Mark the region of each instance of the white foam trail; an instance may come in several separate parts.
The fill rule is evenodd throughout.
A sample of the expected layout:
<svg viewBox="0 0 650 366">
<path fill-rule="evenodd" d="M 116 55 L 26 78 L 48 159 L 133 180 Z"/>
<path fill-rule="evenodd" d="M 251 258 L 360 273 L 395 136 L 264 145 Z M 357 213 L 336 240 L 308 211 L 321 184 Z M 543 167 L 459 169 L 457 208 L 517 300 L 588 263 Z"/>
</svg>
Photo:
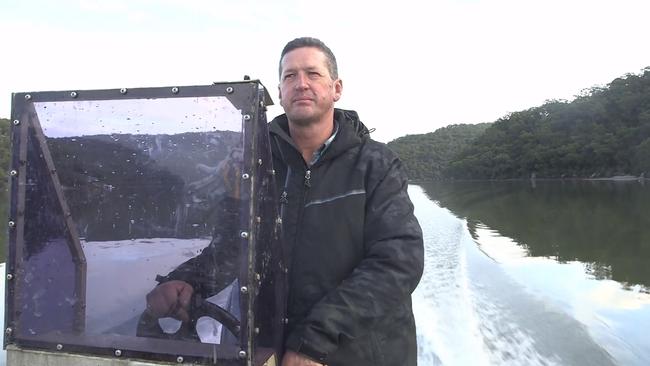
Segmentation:
<svg viewBox="0 0 650 366">
<path fill-rule="evenodd" d="M 416 206 L 416 215 L 427 220 L 419 220 L 424 232 L 425 250 L 425 270 L 421 281 L 413 296 L 418 335 L 419 349 L 418 361 L 420 365 L 489 365 L 489 360 L 480 333 L 468 282 L 466 257 L 461 244 L 465 229 L 462 222 L 448 212 L 437 207 L 424 194 L 419 187 L 410 187 L 410 194 Z"/>
<path fill-rule="evenodd" d="M 480 254 L 467 228 L 466 222 L 455 217 L 450 212 L 435 205 L 419 187 L 411 186 L 409 191 L 423 230 L 425 246 L 425 270 L 421 281 L 413 296 L 418 336 L 419 353 L 418 358 L 419 365 L 555 365 L 558 360 L 554 357 L 544 357 L 536 350 L 534 339 L 514 320 L 509 318 L 509 304 L 504 304 L 492 294 L 483 294 L 481 282 L 475 276 L 475 270 L 469 270 L 476 262 L 468 263 L 468 250 L 475 257 Z M 491 278 L 485 281 L 500 281 L 505 279 Z"/>
</svg>

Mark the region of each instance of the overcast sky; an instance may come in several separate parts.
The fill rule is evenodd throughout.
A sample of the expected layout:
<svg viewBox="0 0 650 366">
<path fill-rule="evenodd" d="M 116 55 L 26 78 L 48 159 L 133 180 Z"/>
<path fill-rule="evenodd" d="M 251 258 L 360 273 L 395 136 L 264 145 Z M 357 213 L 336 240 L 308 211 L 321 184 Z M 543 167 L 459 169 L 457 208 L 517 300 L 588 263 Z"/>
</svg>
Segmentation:
<svg viewBox="0 0 650 366">
<path fill-rule="evenodd" d="M 406 134 L 425 133 L 450 124 L 491 122 L 511 112 L 543 104 L 546 99 L 571 99 L 583 89 L 607 83 L 627 73 L 638 73 L 649 65 L 650 0 L 481 0 L 377 1 L 332 0 L 320 2 L 292 0 L 279 1 L 211 0 L 85 0 L 31 1 L 3 0 L 0 4 L 0 43 L 2 47 L 0 82 L 0 117 L 10 117 L 11 92 L 209 84 L 214 81 L 241 80 L 244 74 L 263 81 L 277 101 L 277 68 L 279 53 L 286 42 L 298 36 L 315 36 L 326 42 L 336 54 L 345 91 L 338 107 L 357 110 L 367 127 L 376 128 L 373 138 L 386 142 Z M 282 112 L 279 106 L 270 109 L 269 118 Z"/>
</svg>

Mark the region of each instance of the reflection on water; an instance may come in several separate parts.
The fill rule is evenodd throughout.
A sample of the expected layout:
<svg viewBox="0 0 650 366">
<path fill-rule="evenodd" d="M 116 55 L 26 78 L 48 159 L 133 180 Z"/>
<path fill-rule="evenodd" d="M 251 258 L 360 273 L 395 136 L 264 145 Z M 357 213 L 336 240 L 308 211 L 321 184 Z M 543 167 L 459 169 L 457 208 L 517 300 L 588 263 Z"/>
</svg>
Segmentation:
<svg viewBox="0 0 650 366">
<path fill-rule="evenodd" d="M 603 181 L 538 181 L 534 184 L 516 181 L 512 182 L 434 182 L 421 185 L 429 197 L 459 217 L 467 219 L 469 228 L 475 237 L 483 224 L 503 236 L 510 238 L 529 256 L 553 258 L 559 262 L 578 261 L 584 263 L 584 271 L 598 279 L 613 279 L 633 289 L 639 284 L 644 292 L 650 288 L 650 267 L 647 263 L 650 256 L 650 185 L 637 182 Z"/>
</svg>

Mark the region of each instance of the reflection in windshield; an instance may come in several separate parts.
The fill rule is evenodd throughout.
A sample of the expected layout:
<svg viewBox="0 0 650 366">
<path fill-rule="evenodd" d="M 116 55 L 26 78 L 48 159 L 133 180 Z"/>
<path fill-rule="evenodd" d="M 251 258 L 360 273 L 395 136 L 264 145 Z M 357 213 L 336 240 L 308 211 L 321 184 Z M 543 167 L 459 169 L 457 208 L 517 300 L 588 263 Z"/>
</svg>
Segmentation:
<svg viewBox="0 0 650 366">
<path fill-rule="evenodd" d="M 215 293 L 230 288 L 237 275 L 239 212 L 245 195 L 241 191 L 241 167 L 243 163 L 242 115 L 225 97 L 80 101 L 35 103 L 38 119 L 29 130 L 27 189 L 26 201 L 27 233 L 24 257 L 26 264 L 23 299 L 25 312 L 21 314 L 19 334 L 36 337 L 54 332 L 71 332 L 71 323 L 85 334 L 108 334 L 136 337 L 139 318 L 146 308 L 145 297 L 157 284 L 157 277 L 165 276 L 183 263 L 203 252 L 212 252 L 219 257 L 220 266 L 202 268 L 200 279 L 194 279 Z M 228 291 L 212 301 L 237 314 L 237 291 Z M 68 304 L 76 306 L 75 312 L 61 311 Z M 221 337 L 213 337 L 212 342 L 219 342 Z M 76 302 L 80 295 L 85 303 Z M 78 247 L 68 245 L 72 240 Z"/>
<path fill-rule="evenodd" d="M 117 240 L 148 237 L 182 237 L 211 235 L 211 228 L 207 226 L 211 201 L 207 200 L 206 190 L 216 190 L 213 194 L 227 190 L 238 189 L 238 181 L 233 172 L 221 172 L 220 166 L 234 151 L 241 150 L 242 133 L 226 131 L 200 133 L 186 133 L 174 135 L 105 135 L 68 138 L 50 138 L 48 143 L 63 189 L 67 192 L 68 202 L 81 236 L 89 241 L 104 240 Z M 227 186 L 221 186 L 223 181 L 213 179 L 220 174 L 230 174 Z"/>
<path fill-rule="evenodd" d="M 193 132 L 228 131 L 241 131 L 242 114 L 224 97 L 195 97 L 189 98 L 132 99 L 87 101 L 81 100 L 34 103 L 44 134 L 48 137 L 65 137 L 124 134 L 143 135 L 172 135 Z"/>
</svg>

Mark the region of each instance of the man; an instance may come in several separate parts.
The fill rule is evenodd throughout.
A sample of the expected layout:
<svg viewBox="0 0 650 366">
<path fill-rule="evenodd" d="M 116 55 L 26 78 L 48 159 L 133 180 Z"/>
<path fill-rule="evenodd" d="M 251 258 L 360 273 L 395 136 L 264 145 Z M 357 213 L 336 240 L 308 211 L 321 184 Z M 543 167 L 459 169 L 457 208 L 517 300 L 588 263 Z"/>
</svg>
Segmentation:
<svg viewBox="0 0 650 366">
<path fill-rule="evenodd" d="M 289 276 L 288 321 L 282 366 L 347 365 L 408 366 L 416 364 L 417 351 L 414 321 L 410 296 L 421 276 L 423 267 L 423 251 L 422 234 L 407 193 L 407 180 L 398 157 L 382 144 L 369 139 L 369 130 L 359 121 L 356 112 L 335 109 L 334 104 L 341 96 L 343 85 L 339 78 L 335 56 L 326 45 L 314 38 L 298 38 L 288 43 L 282 52 L 280 62 L 280 102 L 286 113 L 270 122 L 270 135 L 281 204 L 283 242 L 288 249 Z M 148 312 L 156 318 L 170 314 L 185 321 L 190 320 L 186 310 L 193 292 L 202 291 L 203 282 L 194 280 L 199 268 L 215 268 L 213 249 L 185 263 L 161 280 L 161 284 L 147 295 Z M 216 278 L 231 278 L 217 273 Z"/>
<path fill-rule="evenodd" d="M 417 353 L 414 322 L 410 295 L 421 277 L 423 266 L 423 248 L 421 231 L 407 193 L 407 180 L 398 157 L 382 144 L 369 139 L 369 130 L 359 121 L 356 112 L 334 109 L 334 103 L 340 99 L 343 88 L 334 55 L 326 45 L 314 38 L 298 38 L 288 43 L 281 53 L 279 96 L 285 113 L 271 121 L 270 130 L 274 162 L 280 188 L 283 239 L 289 249 L 289 278 L 288 319 L 283 366 L 335 365 L 387 365 L 396 366 L 415 365 Z"/>
</svg>

